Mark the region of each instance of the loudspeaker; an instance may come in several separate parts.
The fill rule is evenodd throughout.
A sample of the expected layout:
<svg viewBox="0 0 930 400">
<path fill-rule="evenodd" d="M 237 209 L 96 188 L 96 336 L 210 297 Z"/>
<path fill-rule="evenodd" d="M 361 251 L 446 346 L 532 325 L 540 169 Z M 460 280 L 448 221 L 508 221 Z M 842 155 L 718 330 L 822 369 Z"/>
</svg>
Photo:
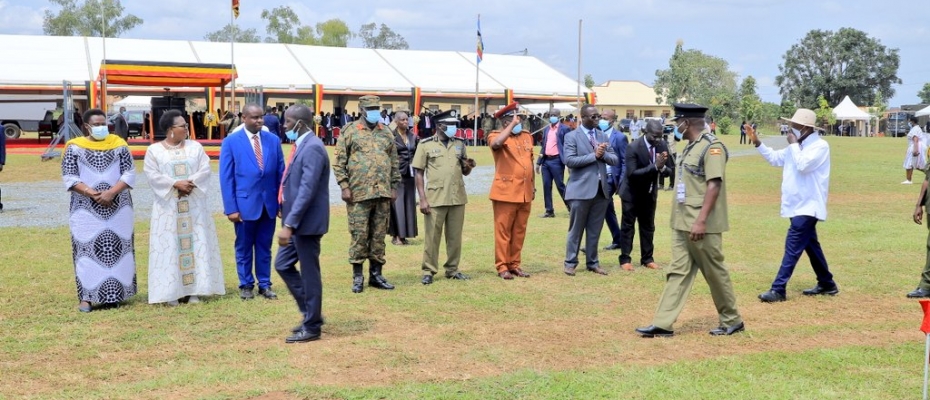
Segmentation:
<svg viewBox="0 0 930 400">
<path fill-rule="evenodd" d="M 163 97 L 151 97 L 152 119 L 154 127 L 154 140 L 157 141 L 163 140 L 166 136 L 166 131 L 160 128 L 159 123 L 161 117 L 167 110 L 176 110 L 181 111 L 184 116 L 185 120 L 189 120 L 188 116 L 185 110 L 186 103 L 186 99 L 181 97 L 173 97 L 167 96 Z"/>
</svg>

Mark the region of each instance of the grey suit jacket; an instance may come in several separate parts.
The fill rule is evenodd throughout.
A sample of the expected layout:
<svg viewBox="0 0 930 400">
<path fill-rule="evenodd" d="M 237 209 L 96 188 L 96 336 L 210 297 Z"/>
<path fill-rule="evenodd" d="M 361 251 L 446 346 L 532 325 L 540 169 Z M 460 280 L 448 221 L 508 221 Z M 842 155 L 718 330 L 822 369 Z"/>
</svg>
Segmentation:
<svg viewBox="0 0 930 400">
<path fill-rule="evenodd" d="M 596 159 L 594 147 L 590 144 L 589 137 L 580 126 L 564 136 L 564 152 L 562 158 L 563 162 L 569 169 L 570 173 L 565 192 L 565 200 L 585 200 L 592 199 L 599 194 L 598 185 L 602 188 L 601 195 L 605 198 L 609 198 L 610 193 L 607 186 L 607 165 L 615 166 L 619 164 L 619 158 L 612 148 L 608 145 L 601 160 Z M 596 130 L 596 139 L 598 143 L 609 143 L 609 139 L 601 130 Z"/>
<path fill-rule="evenodd" d="M 303 139 L 296 153 L 283 178 L 282 209 L 282 216 L 283 224 L 293 227 L 293 234 L 298 235 L 322 235 L 328 232 L 329 218 L 329 189 L 330 167 L 329 157 L 320 139 L 310 132 L 304 134 L 309 136 Z"/>
</svg>

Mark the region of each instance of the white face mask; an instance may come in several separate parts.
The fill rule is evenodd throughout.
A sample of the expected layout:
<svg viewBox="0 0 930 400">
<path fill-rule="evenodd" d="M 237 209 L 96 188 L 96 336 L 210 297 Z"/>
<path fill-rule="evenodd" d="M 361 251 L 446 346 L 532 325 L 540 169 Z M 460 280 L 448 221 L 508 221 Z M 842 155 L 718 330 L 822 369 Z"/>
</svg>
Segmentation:
<svg viewBox="0 0 930 400">
<path fill-rule="evenodd" d="M 801 137 L 801 133 L 800 130 L 793 128 L 791 128 L 791 130 L 795 136 Z"/>
</svg>

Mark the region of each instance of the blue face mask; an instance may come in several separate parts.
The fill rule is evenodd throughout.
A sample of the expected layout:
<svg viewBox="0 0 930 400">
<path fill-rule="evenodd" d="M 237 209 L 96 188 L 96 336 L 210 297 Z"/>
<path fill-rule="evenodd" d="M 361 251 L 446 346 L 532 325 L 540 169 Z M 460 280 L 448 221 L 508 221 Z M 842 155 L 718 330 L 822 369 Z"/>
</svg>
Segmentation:
<svg viewBox="0 0 930 400">
<path fill-rule="evenodd" d="M 366 114 L 365 118 L 367 122 L 372 123 L 372 124 L 378 122 L 381 118 L 380 112 L 379 111 L 375 109 L 376 110 L 366 110 Z"/>
<path fill-rule="evenodd" d="M 447 125 L 446 128 L 444 132 L 447 137 L 451 138 L 455 136 L 457 132 L 457 127 L 453 125 Z"/>
<path fill-rule="evenodd" d="M 675 126 L 673 133 L 676 140 L 682 140 L 683 136 L 683 133 L 679 131 L 678 126 Z"/>
<path fill-rule="evenodd" d="M 517 123 L 512 129 L 512 133 L 514 134 L 518 134 L 522 132 L 522 123 Z"/>
<path fill-rule="evenodd" d="M 600 119 L 602 120 L 599 120 L 598 127 L 601 131 L 607 131 L 610 126 L 610 122 L 604 119 Z"/>
<path fill-rule="evenodd" d="M 299 121 L 295 126 L 293 130 L 287 131 L 285 134 L 288 140 L 295 141 L 299 136 L 300 135 L 296 132 L 299 126 Z"/>
<path fill-rule="evenodd" d="M 555 124 L 559 122 L 559 117 L 553 116 L 552 115 L 549 119 L 550 124 Z"/>
<path fill-rule="evenodd" d="M 91 135 L 94 139 L 99 140 L 103 140 L 109 135 L 109 131 L 107 126 L 93 126 L 91 129 Z"/>
</svg>

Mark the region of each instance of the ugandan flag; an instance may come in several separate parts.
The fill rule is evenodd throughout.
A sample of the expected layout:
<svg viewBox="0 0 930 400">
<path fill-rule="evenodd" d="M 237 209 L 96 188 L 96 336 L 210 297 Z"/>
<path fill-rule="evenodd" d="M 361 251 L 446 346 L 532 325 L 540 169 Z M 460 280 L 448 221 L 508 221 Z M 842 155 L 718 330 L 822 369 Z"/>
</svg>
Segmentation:
<svg viewBox="0 0 930 400">
<path fill-rule="evenodd" d="M 596 97 L 596 93 L 592 91 L 591 91 L 584 93 L 584 95 L 585 103 L 588 104 L 595 105 L 597 100 Z"/>
<path fill-rule="evenodd" d="M 480 63 L 483 59 L 483 52 L 484 48 L 483 41 L 480 24 L 480 17 L 479 15 L 477 25 L 477 44 L 476 48 L 477 58 L 477 62 Z"/>
<path fill-rule="evenodd" d="M 419 115 L 420 109 L 422 105 L 422 93 L 420 87 L 413 87 L 411 91 L 412 95 L 411 113 L 409 117 L 412 118 L 415 116 Z M 415 133 L 417 133 L 417 124 L 413 124 L 413 128 Z"/>
<path fill-rule="evenodd" d="M 232 0 L 232 11 L 235 18 L 238 18 L 240 14 L 240 1 L 238 0 Z"/>
<path fill-rule="evenodd" d="M 313 106 L 315 110 L 315 114 L 313 115 L 318 115 L 322 108 L 323 99 L 324 95 L 323 84 L 313 84 Z M 315 132 L 319 138 L 320 132 L 320 125 L 318 122 Z"/>
<path fill-rule="evenodd" d="M 515 101 L 514 93 L 513 89 L 505 89 L 505 93 L 504 102 L 505 105 L 509 105 Z"/>
<path fill-rule="evenodd" d="M 89 108 L 98 108 L 98 90 L 97 81 L 86 81 L 85 85 L 85 89 L 87 94 L 88 104 Z"/>
</svg>

